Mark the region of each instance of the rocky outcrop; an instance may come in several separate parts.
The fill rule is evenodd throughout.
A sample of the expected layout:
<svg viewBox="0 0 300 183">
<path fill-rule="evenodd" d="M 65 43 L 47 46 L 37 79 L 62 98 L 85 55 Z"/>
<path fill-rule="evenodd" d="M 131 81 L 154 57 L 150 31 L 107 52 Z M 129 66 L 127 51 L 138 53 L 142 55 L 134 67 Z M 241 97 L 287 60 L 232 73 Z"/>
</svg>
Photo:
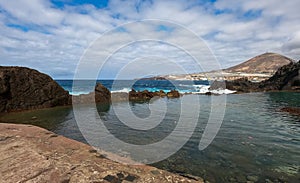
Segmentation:
<svg viewBox="0 0 300 183">
<path fill-rule="evenodd" d="M 135 91 L 133 88 L 129 93 L 129 100 L 132 101 L 140 101 L 149 100 L 154 97 L 153 93 L 148 91 L 149 90 L 139 91 Z"/>
<path fill-rule="evenodd" d="M 95 87 L 95 91 L 89 94 L 77 96 L 73 96 L 73 97 L 48 75 L 41 73 L 35 70 L 23 67 L 0 67 L 0 112 L 8 112 L 25 110 L 34 109 L 46 108 L 58 106 L 69 105 L 73 103 L 78 104 L 85 104 L 94 102 L 98 103 L 109 104 L 111 101 L 111 94 L 109 90 L 101 84 L 97 83 Z"/>
<path fill-rule="evenodd" d="M 250 81 L 246 78 L 242 78 L 237 80 L 231 81 L 226 81 L 226 87 L 227 89 L 237 91 L 237 93 L 243 93 L 252 92 L 256 92 L 260 91 L 259 88 L 259 83 L 254 83 Z"/>
<path fill-rule="evenodd" d="M 266 91 L 275 90 L 299 90 L 300 92 L 300 61 L 296 62 L 298 63 L 291 63 L 280 68 L 277 71 L 272 77 L 267 80 L 262 82 L 259 84 L 259 88 L 261 88 Z"/>
<path fill-rule="evenodd" d="M 162 182 L 205 182 L 200 177 L 193 177 L 189 178 L 185 177 L 152 167 L 145 165 L 128 165 L 115 162 L 108 158 L 119 158 L 114 155 L 106 152 L 97 150 L 88 145 L 60 136 L 41 128 L 29 125 L 4 124 L 0 122 L 0 182 L 10 183 L 21 182 L 60 182 L 64 183 L 69 182 L 83 183 L 88 182 L 101 182 L 105 183 L 126 182 L 147 182 L 151 183 Z M 130 163 L 131 159 L 126 161 Z"/>
<path fill-rule="evenodd" d="M 179 98 L 180 97 L 180 93 L 179 92 L 175 90 L 171 90 L 171 91 L 167 93 L 167 97 L 170 98 Z"/>
<path fill-rule="evenodd" d="M 88 94 L 82 94 L 78 96 L 72 96 L 72 103 L 75 104 L 90 104 L 94 102 L 98 103 L 97 104 L 101 103 L 102 104 L 110 104 L 111 100 L 111 92 L 105 87 L 102 84 L 98 83 L 97 83 L 95 87 L 95 91 Z"/>
<path fill-rule="evenodd" d="M 153 98 L 154 97 L 163 97 L 167 96 L 169 98 L 178 98 L 180 97 L 180 93 L 176 90 L 171 90 L 170 92 L 166 93 L 162 90 L 154 92 L 151 92 L 147 90 L 141 91 L 135 91 L 133 88 L 129 93 L 127 99 L 128 97 L 129 101 L 147 101 Z M 117 96 L 119 95 L 115 94 L 113 95 Z"/>
<path fill-rule="evenodd" d="M 246 78 L 242 78 L 237 80 L 231 81 L 226 81 L 226 88 L 230 90 L 234 90 L 241 93 L 250 92 L 254 92 L 275 91 L 283 91 L 281 90 L 290 91 L 300 91 L 300 60 L 296 63 L 293 62 L 278 69 L 276 73 L 270 78 L 264 81 L 258 83 L 254 83 L 250 81 Z M 214 85 L 210 87 L 212 88 L 210 89 L 215 89 L 218 84 L 218 82 L 214 82 Z"/>
<path fill-rule="evenodd" d="M 65 90 L 49 76 L 32 69 L 21 67 L 4 67 L 0 66 L 0 112 L 8 112 L 13 111 L 33 109 L 51 107 L 65 105 L 69 104 L 70 100 L 69 93 Z"/>
</svg>

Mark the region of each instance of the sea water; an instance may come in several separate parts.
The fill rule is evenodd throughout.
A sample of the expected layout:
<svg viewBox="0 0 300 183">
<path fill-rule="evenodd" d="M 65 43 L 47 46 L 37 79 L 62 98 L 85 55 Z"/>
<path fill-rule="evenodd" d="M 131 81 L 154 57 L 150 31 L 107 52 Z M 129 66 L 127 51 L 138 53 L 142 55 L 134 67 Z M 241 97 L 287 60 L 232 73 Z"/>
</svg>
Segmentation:
<svg viewBox="0 0 300 183">
<path fill-rule="evenodd" d="M 151 102 L 157 102 L 164 101 L 168 108 L 166 116 L 161 123 L 154 128 L 147 131 L 132 129 L 122 123 L 118 118 L 112 106 L 98 106 L 97 110 L 107 129 L 116 137 L 128 143 L 140 145 L 149 144 L 162 140 L 174 130 L 180 115 L 180 110 L 189 111 L 194 105 L 200 105 L 200 115 L 188 117 L 183 120 L 192 120 L 196 119 L 198 123 L 187 143 L 178 151 L 168 158 L 151 165 L 173 172 L 185 175 L 189 174 L 202 177 L 211 182 L 244 182 L 248 181 L 259 182 L 300 182 L 300 117 L 279 111 L 281 107 L 292 106 L 300 107 L 300 93 L 284 92 L 270 92 L 268 93 L 255 93 L 227 95 L 226 112 L 220 129 L 212 143 L 205 150 L 199 150 L 198 146 L 210 114 L 212 97 L 218 96 L 196 95 L 198 94 L 185 95 L 181 98 L 175 99 L 162 98 Z M 87 143 L 77 126 L 72 107 L 57 107 L 59 108 L 46 109 L 35 111 L 10 114 L 1 117 L 1 121 L 16 123 L 20 122 L 37 125 L 48 129 L 56 133 Z M 143 118 L 151 115 L 150 102 L 135 103 L 129 102 L 130 110 L 137 116 Z M 138 90 L 147 89 L 151 91 L 155 89 L 169 90 L 174 89 L 173 85 L 159 84 L 148 81 L 144 81 L 132 87 Z M 194 85 L 205 85 L 205 83 L 188 83 L 181 82 L 181 91 L 198 92 Z M 58 81 L 63 87 L 71 92 L 70 81 Z M 182 108 L 181 101 L 189 98 L 190 107 Z M 115 105 L 120 109 L 128 107 L 128 102 L 121 102 Z M 119 91 L 131 90 L 124 81 L 124 86 L 119 85 Z M 101 82 L 110 89 L 111 82 Z M 185 136 L 187 132 L 182 131 L 178 137 Z M 84 84 L 82 84 L 82 93 L 89 92 L 84 90 Z M 80 123 L 90 124 L 87 119 Z M 99 140 L 95 135 L 95 140 Z M 198 96 L 199 101 L 195 100 Z"/>
<path fill-rule="evenodd" d="M 56 80 L 64 89 L 68 91 L 73 95 L 86 94 L 92 92 L 96 83 L 97 82 L 101 83 L 113 93 L 118 92 L 125 92 L 127 93 L 133 89 L 137 91 L 141 91 L 146 90 L 153 92 L 163 90 L 161 91 L 168 92 L 175 89 L 176 90 L 183 94 L 185 93 L 204 94 L 210 92 L 217 94 L 228 94 L 236 92 L 225 89 L 219 90 L 209 90 L 209 81 L 202 80 L 204 81 L 197 80 L 193 81 L 181 80 L 176 80 L 172 81 L 166 80 L 120 80 L 116 81 L 112 80 L 96 80 L 98 81 L 86 80 L 76 81 L 76 85 L 72 85 L 73 81 L 71 80 Z"/>
</svg>

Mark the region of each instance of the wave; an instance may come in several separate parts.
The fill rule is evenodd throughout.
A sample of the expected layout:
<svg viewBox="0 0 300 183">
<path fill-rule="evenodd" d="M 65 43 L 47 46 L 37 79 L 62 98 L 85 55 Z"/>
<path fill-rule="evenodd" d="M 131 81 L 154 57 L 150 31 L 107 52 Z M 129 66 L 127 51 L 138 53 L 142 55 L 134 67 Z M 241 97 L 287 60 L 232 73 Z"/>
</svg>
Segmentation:
<svg viewBox="0 0 300 183">
<path fill-rule="evenodd" d="M 111 93 L 122 93 L 120 92 L 125 93 L 129 93 L 131 90 L 131 88 L 122 88 L 124 89 L 116 90 L 111 91 Z"/>
<path fill-rule="evenodd" d="M 236 92 L 236 91 L 225 89 L 209 90 L 210 86 L 208 85 L 192 85 L 194 86 L 196 91 L 192 92 L 194 94 L 204 94 L 210 92 L 214 94 L 231 94 Z"/>
<path fill-rule="evenodd" d="M 214 94 L 231 94 L 237 92 L 231 90 L 225 89 L 209 90 L 210 86 L 208 85 L 180 85 L 185 87 L 183 88 L 176 88 L 177 91 L 182 94 L 190 93 L 195 94 L 204 94 L 210 92 Z M 162 90 L 166 93 L 171 91 L 171 89 L 165 89 L 153 87 L 141 87 L 139 88 L 135 88 L 136 91 L 142 91 L 147 90 L 151 92 L 154 92 Z M 128 93 L 133 89 L 126 87 L 124 88 L 115 90 L 111 90 L 111 93 Z M 85 91 L 80 91 L 78 92 L 70 92 L 71 95 L 77 96 L 83 94 L 87 94 L 91 92 Z"/>
<path fill-rule="evenodd" d="M 89 94 L 91 92 L 73 92 L 69 91 L 69 94 L 74 96 L 78 96 L 82 94 Z"/>
</svg>

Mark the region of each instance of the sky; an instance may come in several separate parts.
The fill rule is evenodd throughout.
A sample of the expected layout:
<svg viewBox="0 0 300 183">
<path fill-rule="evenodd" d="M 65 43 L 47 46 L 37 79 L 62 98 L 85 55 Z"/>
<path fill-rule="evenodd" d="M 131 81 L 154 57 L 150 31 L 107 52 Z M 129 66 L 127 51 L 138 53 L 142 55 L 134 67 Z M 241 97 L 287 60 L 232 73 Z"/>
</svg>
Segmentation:
<svg viewBox="0 0 300 183">
<path fill-rule="evenodd" d="M 170 44 L 166 41 L 182 39 L 187 41 L 184 34 L 178 34 L 179 30 L 185 29 L 198 36 L 201 43 L 206 45 L 217 60 L 221 68 L 225 68 L 235 65 L 262 53 L 271 52 L 282 54 L 296 60 L 300 60 L 300 16 L 299 12 L 300 0 L 291 0 L 283 2 L 279 0 L 270 0 L 266 1 L 256 0 L 247 1 L 243 0 L 213 0 L 209 1 L 199 0 L 111 0 L 107 1 L 95 0 L 0 0 L 0 65 L 6 66 L 23 66 L 33 68 L 45 73 L 56 79 L 72 79 L 80 62 L 84 60 L 87 50 L 104 35 L 109 35 L 112 41 L 103 43 L 101 47 L 112 48 L 121 43 L 122 35 L 138 38 L 145 35 L 156 39 L 123 45 L 118 50 L 114 50 L 110 57 L 105 63 L 105 67 L 101 69 L 101 78 L 115 78 L 119 72 L 126 73 L 123 77 L 132 78 L 148 75 L 156 75 L 169 73 L 178 74 L 183 72 L 172 66 L 176 64 L 184 68 L 184 72 L 191 73 L 202 71 L 195 66 L 193 59 L 180 48 L 180 44 L 174 45 Z M 132 22 L 149 20 L 158 20 L 158 23 L 135 24 Z M 132 26 L 124 28 L 127 23 Z M 211 62 L 209 59 L 201 62 Z M 128 69 L 122 70 L 126 65 Z M 200 50 L 198 54 L 204 54 Z M 192 45 L 194 40 L 190 40 Z"/>
</svg>

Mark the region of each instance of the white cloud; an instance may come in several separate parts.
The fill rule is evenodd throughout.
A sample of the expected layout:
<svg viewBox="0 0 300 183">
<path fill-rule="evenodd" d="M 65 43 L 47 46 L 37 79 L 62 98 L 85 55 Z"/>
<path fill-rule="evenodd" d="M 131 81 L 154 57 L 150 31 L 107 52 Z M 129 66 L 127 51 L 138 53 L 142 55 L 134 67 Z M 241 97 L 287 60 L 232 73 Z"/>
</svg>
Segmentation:
<svg viewBox="0 0 300 183">
<path fill-rule="evenodd" d="M 106 8 L 99 9 L 92 5 L 81 5 L 73 6 L 67 5 L 57 9 L 49 0 L 30 0 L 32 1 L 16 0 L 12 1 L 0 0 L 0 52 L 2 57 L 0 61 L 0 65 L 21 65 L 35 68 L 47 73 L 56 78 L 71 78 L 78 62 L 87 47 L 103 33 L 110 30 L 119 25 L 137 20 L 148 19 L 160 19 L 177 23 L 184 26 L 203 38 L 220 61 L 223 67 L 228 67 L 267 51 L 281 53 L 296 59 L 300 59 L 300 29 L 298 8 L 300 5 L 300 1 L 288 1 L 284 3 L 278 0 L 266 1 L 219 0 L 213 3 L 198 4 L 194 1 L 123 1 L 111 0 Z M 149 50 L 148 54 L 155 51 L 160 52 L 159 56 L 170 54 L 172 59 L 176 58 L 178 63 L 182 63 L 186 60 L 180 51 L 175 51 L 170 46 L 160 45 L 139 44 L 123 50 L 118 56 L 123 57 L 122 62 L 129 62 L 124 58 L 138 58 L 144 50 Z M 146 26 L 135 26 L 127 30 L 133 36 L 141 34 L 146 34 L 162 39 L 170 40 L 175 39 L 186 41 L 184 37 L 169 32 L 159 31 L 152 25 Z M 117 43 L 122 36 L 122 30 L 111 36 L 110 44 Z M 251 16 L 251 12 L 257 13 Z M 117 61 L 112 65 L 117 65 Z"/>
</svg>

